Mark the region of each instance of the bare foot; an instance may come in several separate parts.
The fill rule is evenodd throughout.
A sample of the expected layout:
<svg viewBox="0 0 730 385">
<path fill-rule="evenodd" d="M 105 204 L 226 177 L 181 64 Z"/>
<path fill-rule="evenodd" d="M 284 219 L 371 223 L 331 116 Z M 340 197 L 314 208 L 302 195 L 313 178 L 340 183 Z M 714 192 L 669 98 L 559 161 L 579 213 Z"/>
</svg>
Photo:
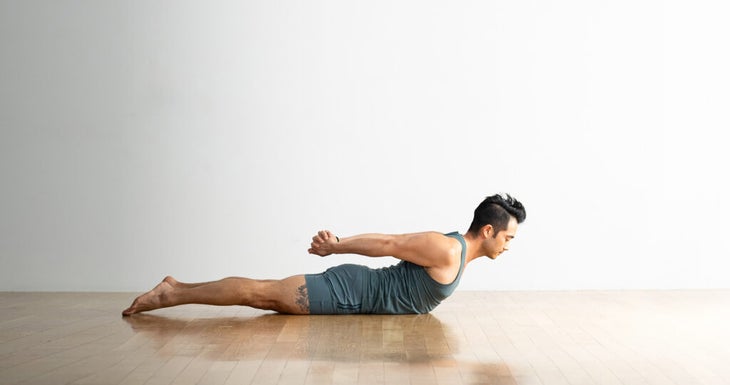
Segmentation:
<svg viewBox="0 0 730 385">
<path fill-rule="evenodd" d="M 123 311 L 121 315 L 126 316 L 144 311 L 148 311 L 164 307 L 170 306 L 169 296 L 174 291 L 174 287 L 168 282 L 168 279 L 173 277 L 166 277 L 163 281 L 150 291 L 136 298 L 133 302 L 131 306 Z"/>
<path fill-rule="evenodd" d="M 165 277 L 163 281 L 164 281 L 171 285 L 173 288 L 178 289 L 186 289 L 198 287 L 204 285 L 211 283 L 212 282 L 191 283 L 187 283 L 181 282 L 177 280 L 171 276 L 166 276 L 168 277 Z"/>
<path fill-rule="evenodd" d="M 171 286 L 174 288 L 182 288 L 184 285 L 171 276 L 166 276 L 163 280 L 163 282 L 167 282 Z"/>
</svg>

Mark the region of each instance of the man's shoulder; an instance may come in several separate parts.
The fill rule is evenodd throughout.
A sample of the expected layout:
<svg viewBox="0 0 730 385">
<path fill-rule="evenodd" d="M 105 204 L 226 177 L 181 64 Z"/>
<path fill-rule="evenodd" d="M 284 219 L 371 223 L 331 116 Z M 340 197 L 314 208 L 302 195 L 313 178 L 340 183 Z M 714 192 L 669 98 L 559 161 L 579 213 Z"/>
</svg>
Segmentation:
<svg viewBox="0 0 730 385">
<path fill-rule="evenodd" d="M 438 231 L 425 231 L 421 232 L 413 233 L 406 235 L 420 235 L 438 238 L 451 238 L 454 236 L 459 234 L 459 233 L 455 231 L 446 233 Z"/>
<path fill-rule="evenodd" d="M 444 233 L 436 231 L 426 231 L 422 232 L 406 234 L 402 235 L 409 239 L 416 242 L 433 242 L 437 243 L 450 244 L 454 241 L 458 241 L 453 237 L 448 235 L 452 233 Z"/>
<path fill-rule="evenodd" d="M 414 233 L 414 242 L 424 243 L 422 244 L 428 247 L 429 251 L 442 256 L 447 257 L 450 262 L 454 257 L 459 258 L 462 250 L 462 244 L 454 235 L 459 233 L 444 233 L 436 231 L 426 231 L 428 232 Z"/>
</svg>

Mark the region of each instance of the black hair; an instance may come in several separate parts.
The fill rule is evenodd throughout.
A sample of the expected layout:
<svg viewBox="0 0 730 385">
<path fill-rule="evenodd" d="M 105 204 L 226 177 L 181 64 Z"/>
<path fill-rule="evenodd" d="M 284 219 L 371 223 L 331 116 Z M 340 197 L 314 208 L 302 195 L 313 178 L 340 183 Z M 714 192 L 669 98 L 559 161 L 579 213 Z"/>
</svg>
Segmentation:
<svg viewBox="0 0 730 385">
<path fill-rule="evenodd" d="M 523 222 L 526 217 L 526 213 L 524 205 L 508 194 L 495 194 L 484 199 L 474 211 L 474 218 L 467 233 L 477 234 L 484 225 L 491 224 L 497 233 L 506 229 L 509 223 L 511 216 L 515 218 L 518 224 Z"/>
</svg>

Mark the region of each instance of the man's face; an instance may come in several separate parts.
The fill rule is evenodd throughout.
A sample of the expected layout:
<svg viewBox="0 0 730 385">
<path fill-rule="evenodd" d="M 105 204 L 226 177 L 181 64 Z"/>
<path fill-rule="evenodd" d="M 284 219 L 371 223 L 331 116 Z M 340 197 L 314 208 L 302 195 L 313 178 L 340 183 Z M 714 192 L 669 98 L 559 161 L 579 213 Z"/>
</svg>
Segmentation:
<svg viewBox="0 0 730 385">
<path fill-rule="evenodd" d="M 516 220 L 513 216 L 509 222 L 507 228 L 495 234 L 493 229 L 489 232 L 485 241 L 488 252 L 487 256 L 492 259 L 496 259 L 501 254 L 509 249 L 510 241 L 515 237 L 518 225 Z"/>
</svg>

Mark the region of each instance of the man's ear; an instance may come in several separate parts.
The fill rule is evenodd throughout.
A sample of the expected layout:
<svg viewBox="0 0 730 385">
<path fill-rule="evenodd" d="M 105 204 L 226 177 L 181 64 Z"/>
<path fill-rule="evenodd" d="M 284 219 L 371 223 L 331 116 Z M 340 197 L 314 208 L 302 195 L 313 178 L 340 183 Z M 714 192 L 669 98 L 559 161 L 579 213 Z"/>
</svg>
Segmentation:
<svg viewBox="0 0 730 385">
<path fill-rule="evenodd" d="M 481 232 L 484 237 L 487 238 L 491 238 L 493 234 L 494 230 L 493 226 L 491 224 L 487 224 L 481 228 Z"/>
</svg>

